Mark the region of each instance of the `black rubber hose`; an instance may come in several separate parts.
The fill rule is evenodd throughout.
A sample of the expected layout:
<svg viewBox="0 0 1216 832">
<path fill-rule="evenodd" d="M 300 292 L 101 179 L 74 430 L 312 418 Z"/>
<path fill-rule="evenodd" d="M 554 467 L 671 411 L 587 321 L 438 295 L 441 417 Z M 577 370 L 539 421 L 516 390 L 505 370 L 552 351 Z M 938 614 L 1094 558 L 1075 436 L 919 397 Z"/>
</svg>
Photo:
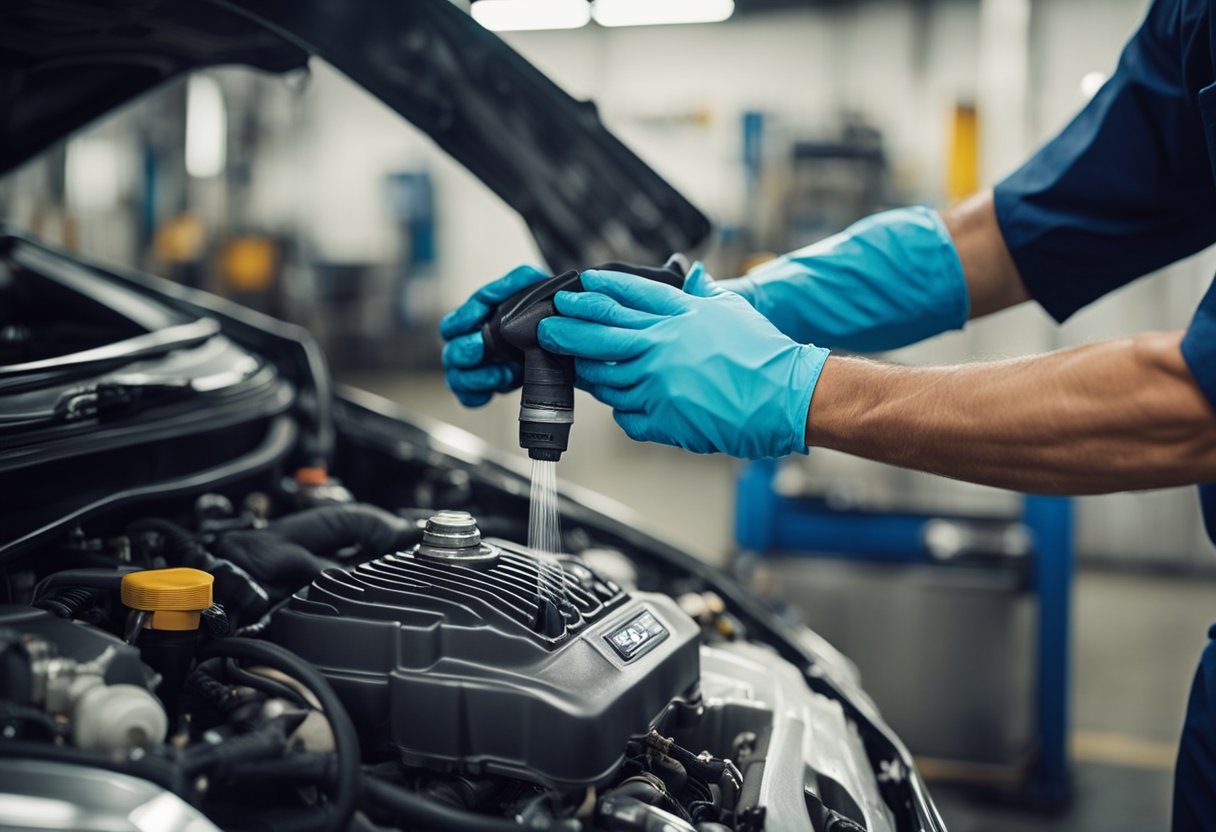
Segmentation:
<svg viewBox="0 0 1216 832">
<path fill-rule="evenodd" d="M 179 560 L 188 566 L 208 570 L 213 564 L 214 558 L 194 536 L 183 527 L 171 521 L 159 518 L 145 518 L 134 522 L 127 527 L 126 531 L 129 536 L 147 532 L 159 534 L 163 538 L 165 551 L 175 560 Z"/>
<path fill-rule="evenodd" d="M 224 670 L 225 676 L 230 682 L 254 689 L 273 697 L 284 699 L 299 707 L 306 709 L 311 709 L 312 705 L 300 692 L 284 682 L 247 671 L 239 666 L 234 659 L 229 659 L 225 665 Z"/>
<path fill-rule="evenodd" d="M 291 808 L 289 809 L 270 809 L 239 821 L 225 819 L 222 828 L 228 832 L 309 832 L 316 827 L 316 814 L 314 810 L 302 808 Z"/>
<path fill-rule="evenodd" d="M 191 746 L 183 751 L 181 763 L 187 776 L 193 776 L 216 767 L 223 771 L 235 765 L 281 758 L 287 750 L 286 732 L 281 725 L 274 724 L 254 732 L 233 737 L 216 744 L 204 743 Z"/>
<path fill-rule="evenodd" d="M 222 638 L 232 634 L 232 624 L 225 609 L 220 604 L 214 604 L 207 609 L 202 611 L 200 624 L 202 629 L 212 638 Z"/>
<path fill-rule="evenodd" d="M 373 505 L 356 503 L 347 505 L 329 505 L 306 510 L 277 520 L 268 527 L 267 531 L 298 545 L 321 557 L 331 557 L 341 550 L 351 546 L 358 546 L 366 554 L 376 556 L 407 548 L 422 538 L 419 525 Z"/>
<path fill-rule="evenodd" d="M 227 720 L 230 716 L 241 704 L 240 700 L 235 696 L 229 687 L 201 668 L 195 667 L 187 677 L 186 686 L 207 701 L 221 717 Z"/>
<path fill-rule="evenodd" d="M 33 729 L 32 735 L 27 732 L 19 732 L 13 735 L 39 741 L 52 741 L 57 735 L 57 724 L 53 718 L 44 711 L 38 708 L 6 701 L 0 701 L 0 723 L 6 724 L 6 728 L 11 728 L 14 722 Z"/>
<path fill-rule="evenodd" d="M 361 758 L 358 737 L 353 724 L 343 705 L 327 681 L 318 671 L 291 652 L 272 643 L 242 638 L 226 638 L 211 642 L 202 649 L 199 658 L 224 657 L 256 662 L 281 671 L 301 683 L 315 695 L 330 726 L 334 739 L 338 767 L 334 784 L 330 791 L 331 803 L 325 810 L 317 813 L 316 829 L 320 832 L 337 832 L 346 828 L 354 814 L 359 791 Z"/>
<path fill-rule="evenodd" d="M 32 668 L 32 662 L 22 634 L 12 628 L 0 628 L 0 699 L 23 705 L 33 705 L 34 674 Z"/>
<path fill-rule="evenodd" d="M 146 518 L 136 521 L 127 527 L 127 535 L 133 536 L 143 533 L 152 533 L 161 535 L 165 557 L 173 566 L 183 566 L 202 570 L 212 574 L 215 580 L 214 590 L 227 609 L 233 611 L 233 618 L 259 618 L 268 606 L 266 591 L 243 568 L 211 553 L 193 534 L 174 522 L 160 518 Z"/>
<path fill-rule="evenodd" d="M 62 587 L 42 598 L 34 605 L 64 619 L 75 619 L 85 610 L 95 606 L 100 598 L 100 593 L 96 590 L 84 587 Z"/>
<path fill-rule="evenodd" d="M 305 785 L 327 785 L 333 782 L 337 773 L 337 767 L 334 755 L 328 753 L 312 752 L 296 752 L 277 760 L 237 764 L 228 774 L 229 781 L 247 785 L 286 780 L 294 786 Z"/>
<path fill-rule="evenodd" d="M 511 820 L 473 813 L 433 801 L 421 795 L 368 774 L 363 779 L 363 795 L 370 802 L 394 815 L 396 821 L 402 821 L 420 828 L 437 832 L 521 832 L 522 827 Z"/>
<path fill-rule="evenodd" d="M 50 590 L 59 587 L 85 587 L 113 591 L 119 591 L 123 575 L 140 570 L 137 566 L 116 565 L 108 568 L 84 568 L 64 570 L 50 574 L 41 580 L 34 588 L 31 602 L 32 606 Z"/>
</svg>

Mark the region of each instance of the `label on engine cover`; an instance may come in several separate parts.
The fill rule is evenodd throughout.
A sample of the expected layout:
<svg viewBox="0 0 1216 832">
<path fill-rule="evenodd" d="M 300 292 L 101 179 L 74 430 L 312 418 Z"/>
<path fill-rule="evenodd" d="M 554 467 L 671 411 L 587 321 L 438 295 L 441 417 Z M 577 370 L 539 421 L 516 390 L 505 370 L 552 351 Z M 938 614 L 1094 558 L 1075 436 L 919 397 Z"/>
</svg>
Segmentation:
<svg viewBox="0 0 1216 832">
<path fill-rule="evenodd" d="M 632 619 L 623 627 L 604 637 L 625 662 L 632 660 L 667 636 L 669 632 L 650 611 L 645 611 Z"/>
</svg>

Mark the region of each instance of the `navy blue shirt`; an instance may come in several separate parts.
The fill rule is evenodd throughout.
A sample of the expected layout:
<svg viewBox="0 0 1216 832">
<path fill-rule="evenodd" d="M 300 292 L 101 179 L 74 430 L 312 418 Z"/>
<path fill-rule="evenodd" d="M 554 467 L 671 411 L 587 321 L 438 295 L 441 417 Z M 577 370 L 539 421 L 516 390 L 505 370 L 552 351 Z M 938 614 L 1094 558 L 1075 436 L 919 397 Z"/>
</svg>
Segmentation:
<svg viewBox="0 0 1216 832">
<path fill-rule="evenodd" d="M 1209 246 L 1216 241 L 1216 35 L 1211 0 L 1156 0 L 1121 56 L 1117 71 L 1069 126 L 994 190 L 996 213 L 1004 237 L 1029 293 L 1059 322 L 1097 298 L 1141 276 Z M 1202 301 L 1182 341 L 1183 356 L 1200 387 L 1216 409 L 1216 281 Z M 1208 535 L 1216 542 L 1216 484 L 1199 487 Z"/>
</svg>

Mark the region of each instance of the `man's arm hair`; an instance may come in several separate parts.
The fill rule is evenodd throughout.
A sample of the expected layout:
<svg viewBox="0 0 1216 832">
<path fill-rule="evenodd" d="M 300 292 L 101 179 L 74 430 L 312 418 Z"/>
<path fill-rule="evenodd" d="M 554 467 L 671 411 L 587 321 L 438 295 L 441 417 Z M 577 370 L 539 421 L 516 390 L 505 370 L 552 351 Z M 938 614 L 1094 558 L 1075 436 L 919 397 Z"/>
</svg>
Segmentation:
<svg viewBox="0 0 1216 832">
<path fill-rule="evenodd" d="M 1034 357 L 939 368 L 909 368 L 849 357 L 830 356 L 821 374 L 807 418 L 807 444 L 977 483 L 1035 493 L 1086 494 L 1175 486 L 1216 481 L 1216 415 L 1188 369 L 1180 351 L 1181 332 L 1145 334 L 1072 348 Z"/>
</svg>

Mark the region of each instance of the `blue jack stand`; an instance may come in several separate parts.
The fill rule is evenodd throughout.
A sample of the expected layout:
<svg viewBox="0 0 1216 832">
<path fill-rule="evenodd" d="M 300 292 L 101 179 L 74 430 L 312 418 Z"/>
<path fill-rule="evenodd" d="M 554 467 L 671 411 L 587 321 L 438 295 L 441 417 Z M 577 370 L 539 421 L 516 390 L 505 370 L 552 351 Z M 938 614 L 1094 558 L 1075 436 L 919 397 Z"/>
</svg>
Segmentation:
<svg viewBox="0 0 1216 832">
<path fill-rule="evenodd" d="M 1071 585 L 1073 574 L 1073 504 L 1069 498 L 1026 495 L 1020 518 L 1031 535 L 1032 569 L 1031 588 L 1038 598 L 1035 693 L 1038 753 L 1023 792 L 1028 801 L 1046 808 L 1066 805 L 1072 791 L 1067 751 L 1068 723 L 1068 683 Z M 838 511 L 818 501 L 779 495 L 773 486 L 779 464 L 773 460 L 749 463 L 741 473 L 737 489 L 736 538 L 741 549 L 762 557 L 776 553 L 843 558 L 868 562 L 936 564 L 925 545 L 926 525 L 942 518 L 924 514 L 896 512 Z"/>
</svg>

